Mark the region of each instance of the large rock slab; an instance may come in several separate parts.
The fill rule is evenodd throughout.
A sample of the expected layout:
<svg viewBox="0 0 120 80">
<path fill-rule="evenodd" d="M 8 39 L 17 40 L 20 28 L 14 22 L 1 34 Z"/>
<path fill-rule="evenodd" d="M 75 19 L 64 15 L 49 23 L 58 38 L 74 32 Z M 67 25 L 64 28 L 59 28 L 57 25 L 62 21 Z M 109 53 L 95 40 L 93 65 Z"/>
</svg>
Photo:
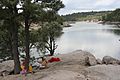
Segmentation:
<svg viewBox="0 0 120 80">
<path fill-rule="evenodd" d="M 86 77 L 90 80 L 120 80 L 120 65 L 115 66 L 117 65 L 95 65 L 97 66 L 92 66 L 86 69 L 85 70 L 86 74 L 87 72 Z"/>
<path fill-rule="evenodd" d="M 76 72 L 64 70 L 56 70 L 58 71 L 51 72 L 48 76 L 44 77 L 41 79 L 39 80 L 86 80 L 84 75 L 80 74 Z"/>
<path fill-rule="evenodd" d="M 103 56 L 102 63 L 105 64 L 120 64 L 120 61 L 110 56 L 105 56 L 104 58 Z"/>
</svg>

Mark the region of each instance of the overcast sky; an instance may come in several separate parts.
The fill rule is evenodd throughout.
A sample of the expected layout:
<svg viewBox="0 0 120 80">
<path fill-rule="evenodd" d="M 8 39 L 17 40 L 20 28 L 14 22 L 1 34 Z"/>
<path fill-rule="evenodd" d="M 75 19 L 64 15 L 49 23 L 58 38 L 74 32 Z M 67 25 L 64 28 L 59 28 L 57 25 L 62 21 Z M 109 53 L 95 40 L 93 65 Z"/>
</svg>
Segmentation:
<svg viewBox="0 0 120 80">
<path fill-rule="evenodd" d="M 62 0 L 64 5 L 65 5 L 65 8 L 62 9 L 58 12 L 63 15 L 64 14 L 68 14 L 76 12 L 80 12 L 93 11 L 109 10 L 113 10 L 117 8 L 120 8 L 120 0 Z"/>
</svg>

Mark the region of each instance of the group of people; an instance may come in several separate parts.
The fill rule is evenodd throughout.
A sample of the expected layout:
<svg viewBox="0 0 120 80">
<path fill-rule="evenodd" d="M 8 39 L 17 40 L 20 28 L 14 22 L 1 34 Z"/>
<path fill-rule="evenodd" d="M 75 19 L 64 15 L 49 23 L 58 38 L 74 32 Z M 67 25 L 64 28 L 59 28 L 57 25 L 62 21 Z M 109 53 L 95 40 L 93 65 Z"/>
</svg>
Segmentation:
<svg viewBox="0 0 120 80">
<path fill-rule="evenodd" d="M 31 63 L 29 66 L 29 70 L 27 72 L 26 65 L 26 60 L 24 59 L 23 61 L 22 59 L 21 68 L 22 69 L 20 73 L 23 74 L 27 75 L 25 74 L 27 73 L 33 73 L 33 68 Z M 47 58 L 41 57 L 42 60 L 41 61 L 37 61 L 39 65 L 39 69 L 43 69 L 48 67 L 48 61 L 45 59 Z"/>
<path fill-rule="evenodd" d="M 26 65 L 26 59 L 23 59 L 21 63 L 21 69 L 22 69 L 20 73 L 23 74 L 27 75 L 25 74 L 27 73 L 35 73 L 33 71 L 33 67 L 36 67 L 36 69 L 43 69 L 48 68 L 48 61 L 49 63 L 61 61 L 60 58 L 53 57 L 48 60 L 45 60 L 47 59 L 43 57 L 42 56 L 40 61 L 38 60 L 33 63 L 35 64 L 31 64 L 30 63 L 29 68 L 27 72 Z"/>
</svg>

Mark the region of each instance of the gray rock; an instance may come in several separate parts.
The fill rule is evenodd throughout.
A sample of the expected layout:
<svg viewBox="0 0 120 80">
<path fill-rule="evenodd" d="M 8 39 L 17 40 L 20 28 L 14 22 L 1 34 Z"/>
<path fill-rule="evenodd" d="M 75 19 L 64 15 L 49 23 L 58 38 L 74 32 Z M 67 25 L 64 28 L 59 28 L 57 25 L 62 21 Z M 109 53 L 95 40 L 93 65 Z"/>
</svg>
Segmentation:
<svg viewBox="0 0 120 80">
<path fill-rule="evenodd" d="M 80 50 L 77 50 L 72 53 L 77 54 L 77 56 L 81 56 L 79 57 L 80 61 L 80 62 L 84 62 L 81 64 L 90 65 L 88 66 L 93 66 L 97 64 L 95 56 L 88 52 Z"/>
<path fill-rule="evenodd" d="M 97 60 L 96 58 L 97 64 L 102 64 L 102 60 L 98 58 Z"/>
<path fill-rule="evenodd" d="M 5 61 L 1 63 L 0 64 L 0 76 L 5 76 L 9 74 L 14 68 L 14 64 L 13 60 L 8 60 L 10 61 Z"/>
<path fill-rule="evenodd" d="M 93 66 L 97 64 L 96 59 L 93 55 L 92 57 L 89 57 L 89 62 L 90 66 Z"/>
<path fill-rule="evenodd" d="M 75 50 L 77 51 L 73 51 L 72 53 L 69 53 L 75 57 L 75 60 L 79 55 L 79 63 L 83 65 L 86 65 L 93 66 L 97 64 L 96 59 L 94 55 L 86 51 L 79 50 Z M 76 56 L 77 56 L 77 57 L 76 58 Z M 70 57 L 70 59 L 71 59 L 71 58 Z M 74 59 L 73 58 L 73 60 L 74 60 Z"/>
<path fill-rule="evenodd" d="M 88 56 L 88 57 L 85 58 L 86 65 L 93 66 L 97 64 L 96 59 L 93 57 Z"/>
<path fill-rule="evenodd" d="M 119 77 L 120 73 L 120 65 L 97 65 L 95 66 L 91 66 L 85 69 L 87 73 L 86 76 L 91 79 L 88 80 L 120 80 L 120 75 Z"/>
<path fill-rule="evenodd" d="M 72 53 L 58 55 L 57 57 L 58 57 L 63 61 L 59 64 L 64 65 L 73 65 L 77 64 L 82 65 L 86 65 L 86 64 L 90 66 L 93 66 L 97 64 L 95 56 L 88 52 L 80 50 L 78 50 L 71 52 Z M 87 60 L 87 58 L 88 58 L 88 59 Z"/>
<path fill-rule="evenodd" d="M 88 52 L 80 50 L 78 50 L 71 52 L 72 53 L 58 55 L 56 56 L 59 57 L 61 60 L 60 64 L 63 65 L 79 65 L 77 64 L 85 66 L 87 64 L 86 60 L 87 56 L 89 58 L 88 61 L 89 66 L 93 66 L 97 64 L 95 56 Z M 70 56 L 70 57 L 69 58 L 69 56 Z M 49 59 L 48 58 L 48 60 L 49 60 Z"/>
<path fill-rule="evenodd" d="M 102 63 L 105 64 L 120 64 L 120 61 L 119 60 L 114 58 L 110 56 L 105 56 L 104 58 L 103 56 Z"/>
<path fill-rule="evenodd" d="M 80 74 L 76 72 L 64 70 L 55 70 L 57 71 L 52 71 L 52 73 L 48 75 L 45 77 L 44 77 L 41 79 L 39 80 L 86 80 L 84 75 Z"/>
</svg>

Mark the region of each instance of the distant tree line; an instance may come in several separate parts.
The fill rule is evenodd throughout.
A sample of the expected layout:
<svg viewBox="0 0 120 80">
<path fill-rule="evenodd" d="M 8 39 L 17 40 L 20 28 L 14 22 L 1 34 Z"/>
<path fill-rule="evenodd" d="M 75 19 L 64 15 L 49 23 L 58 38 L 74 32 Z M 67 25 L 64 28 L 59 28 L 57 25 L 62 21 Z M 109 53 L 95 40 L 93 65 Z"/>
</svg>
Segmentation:
<svg viewBox="0 0 120 80">
<path fill-rule="evenodd" d="M 120 8 L 117 9 L 110 13 L 104 16 L 103 15 L 103 19 L 102 17 L 103 21 L 107 21 L 116 22 L 120 22 Z"/>
<path fill-rule="evenodd" d="M 117 9 L 113 11 L 98 11 L 84 12 L 80 12 L 71 14 L 63 15 L 62 16 L 65 22 L 66 21 L 83 21 L 92 20 L 105 21 L 118 22 L 120 22 L 120 8 Z"/>
<path fill-rule="evenodd" d="M 111 11 L 101 11 L 95 12 L 97 11 L 94 11 L 90 12 L 80 12 L 71 14 L 63 15 L 64 19 L 64 21 L 83 21 L 96 19 L 97 20 L 102 20 L 102 16 L 106 15 L 107 14 L 113 12 Z"/>
</svg>

